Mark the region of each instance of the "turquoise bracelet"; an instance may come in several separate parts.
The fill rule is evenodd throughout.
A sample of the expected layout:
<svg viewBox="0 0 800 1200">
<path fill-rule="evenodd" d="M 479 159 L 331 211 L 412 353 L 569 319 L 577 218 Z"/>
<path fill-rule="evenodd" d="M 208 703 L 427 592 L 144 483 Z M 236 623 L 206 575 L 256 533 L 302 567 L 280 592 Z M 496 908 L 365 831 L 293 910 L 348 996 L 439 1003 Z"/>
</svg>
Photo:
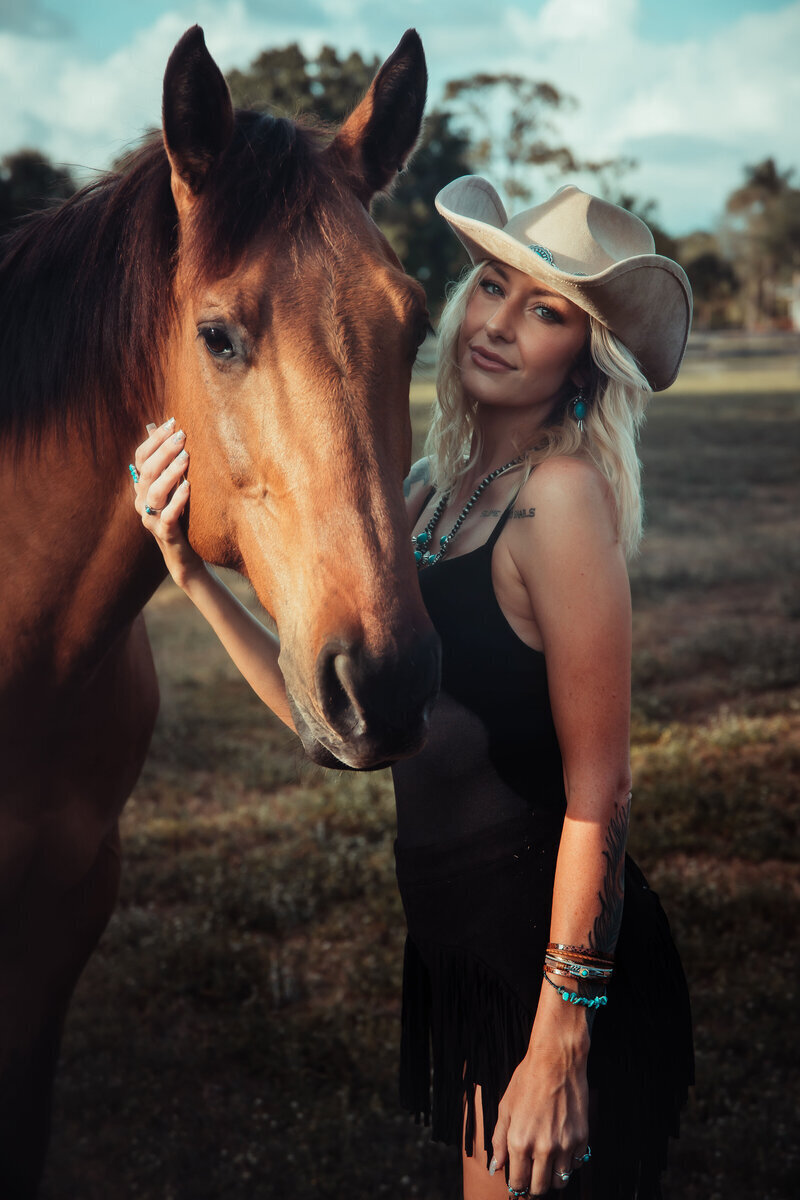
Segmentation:
<svg viewBox="0 0 800 1200">
<path fill-rule="evenodd" d="M 598 1009 L 607 1005 L 607 996 L 605 995 L 589 998 L 581 996 L 574 992 L 569 991 L 567 988 L 556 984 L 544 972 L 543 977 L 559 994 L 563 1000 L 577 1006 L 581 1006 L 591 1009 Z"/>
</svg>

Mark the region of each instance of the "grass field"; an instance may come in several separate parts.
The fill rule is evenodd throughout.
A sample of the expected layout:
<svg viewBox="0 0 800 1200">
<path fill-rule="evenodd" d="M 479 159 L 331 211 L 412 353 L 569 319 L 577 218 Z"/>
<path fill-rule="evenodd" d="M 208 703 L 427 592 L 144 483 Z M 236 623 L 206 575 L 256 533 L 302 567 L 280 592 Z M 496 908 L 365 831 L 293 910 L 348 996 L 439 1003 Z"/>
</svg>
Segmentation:
<svg viewBox="0 0 800 1200">
<path fill-rule="evenodd" d="M 165 584 L 147 610 L 162 683 L 162 711 L 152 753 L 124 819 L 125 867 L 120 904 L 76 994 L 65 1037 L 44 1200 L 237 1200 L 302 1195 L 336 1198 L 456 1196 L 455 1159 L 398 1111 L 395 1080 L 403 926 L 392 866 L 393 802 L 387 776 L 325 773 L 304 763 L 293 738 L 252 696 L 179 592 Z M 635 614 L 632 850 L 665 903 L 690 977 L 696 1025 L 698 1080 L 666 1183 L 669 1200 L 793 1200 L 800 1192 L 796 1083 L 800 1066 L 796 976 L 800 873 L 797 819 L 800 772 L 800 421 L 800 368 L 795 358 L 723 360 L 696 354 L 671 394 L 655 401 L 643 443 L 649 534 L 632 572 Z M 415 388 L 415 422 L 421 429 L 430 383 Z"/>
</svg>

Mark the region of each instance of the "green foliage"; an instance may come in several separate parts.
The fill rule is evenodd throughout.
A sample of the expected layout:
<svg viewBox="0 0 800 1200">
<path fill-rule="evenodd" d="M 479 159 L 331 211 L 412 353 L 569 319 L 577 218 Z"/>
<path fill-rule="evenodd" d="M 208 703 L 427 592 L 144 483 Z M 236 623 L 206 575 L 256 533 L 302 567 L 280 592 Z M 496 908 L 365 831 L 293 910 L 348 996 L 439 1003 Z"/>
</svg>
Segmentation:
<svg viewBox="0 0 800 1200">
<path fill-rule="evenodd" d="M 6 232 L 19 218 L 32 211 L 42 208 L 55 201 L 67 198 L 76 190 L 76 184 L 68 168 L 55 166 L 45 155 L 34 149 L 21 149 L 0 159 L 0 233 Z"/>
<path fill-rule="evenodd" d="M 293 118 L 310 116 L 323 123 L 335 126 L 341 123 L 366 92 L 379 66 L 379 59 L 365 60 L 355 51 L 342 60 L 334 48 L 324 45 L 315 58 L 307 58 L 296 42 L 284 47 L 264 50 L 246 71 L 232 70 L 227 77 L 235 106 L 268 110 L 278 115 Z"/>
<path fill-rule="evenodd" d="M 745 302 L 745 323 L 750 329 L 786 316 L 786 295 L 781 285 L 789 285 L 800 266 L 800 189 L 792 185 L 793 169 L 780 171 L 774 159 L 769 158 L 745 169 L 745 182 L 728 197 L 722 235 L 729 256 L 737 265 L 737 273 L 743 282 Z"/>
<path fill-rule="evenodd" d="M 374 215 L 408 272 L 422 283 L 426 290 L 430 311 L 437 312 L 443 301 L 447 283 L 457 278 L 470 261 L 460 242 L 448 229 L 434 207 L 434 197 L 447 183 L 472 171 L 468 141 L 452 130 L 450 118 L 446 112 L 434 110 L 426 116 L 421 140 L 408 169 L 402 173 L 388 197 L 379 197 L 374 206 Z"/>
</svg>

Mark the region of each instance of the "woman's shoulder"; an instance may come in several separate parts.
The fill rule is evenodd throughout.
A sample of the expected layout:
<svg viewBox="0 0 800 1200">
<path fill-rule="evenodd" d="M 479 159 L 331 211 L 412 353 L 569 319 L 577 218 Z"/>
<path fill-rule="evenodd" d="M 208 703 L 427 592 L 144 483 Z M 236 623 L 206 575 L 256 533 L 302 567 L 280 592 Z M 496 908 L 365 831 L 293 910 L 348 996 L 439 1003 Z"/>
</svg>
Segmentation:
<svg viewBox="0 0 800 1200">
<path fill-rule="evenodd" d="M 413 527 L 432 488 L 430 460 L 426 457 L 417 461 L 412 467 L 403 484 L 403 491 L 407 512 Z"/>
<path fill-rule="evenodd" d="M 431 483 L 430 461 L 427 457 L 423 457 L 413 464 L 404 482 L 403 486 L 404 496 L 409 499 L 414 489 L 426 487 L 430 489 Z"/>
<path fill-rule="evenodd" d="M 612 493 L 606 477 L 588 458 L 578 458 L 571 455 L 554 455 L 535 466 L 519 491 L 519 499 L 534 505 L 538 498 L 541 503 L 565 505 L 571 508 L 585 504 L 612 503 Z"/>
<path fill-rule="evenodd" d="M 556 532 L 577 523 L 587 529 L 614 524 L 615 505 L 610 484 L 595 464 L 587 459 L 563 455 L 554 455 L 535 466 L 519 492 L 513 508 L 534 513 L 539 519 L 528 526 L 546 537 L 548 531 Z"/>
</svg>

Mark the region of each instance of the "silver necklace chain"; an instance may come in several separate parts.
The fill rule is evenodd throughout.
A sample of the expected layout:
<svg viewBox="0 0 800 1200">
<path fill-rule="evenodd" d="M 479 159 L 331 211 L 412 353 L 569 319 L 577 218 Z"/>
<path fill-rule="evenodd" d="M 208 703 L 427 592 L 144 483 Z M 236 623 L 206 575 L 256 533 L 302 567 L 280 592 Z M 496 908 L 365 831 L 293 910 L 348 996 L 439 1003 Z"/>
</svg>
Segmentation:
<svg viewBox="0 0 800 1200">
<path fill-rule="evenodd" d="M 411 537 L 411 541 L 417 568 L 421 569 L 440 561 L 444 557 L 463 523 L 485 488 L 497 478 L 521 463 L 525 459 L 523 455 L 494 470 L 483 479 L 464 506 L 449 533 L 440 537 L 438 551 L 434 553 L 429 549 L 433 532 L 445 509 L 450 497 L 450 492 L 443 493 L 429 521 L 420 533 Z"/>
</svg>

